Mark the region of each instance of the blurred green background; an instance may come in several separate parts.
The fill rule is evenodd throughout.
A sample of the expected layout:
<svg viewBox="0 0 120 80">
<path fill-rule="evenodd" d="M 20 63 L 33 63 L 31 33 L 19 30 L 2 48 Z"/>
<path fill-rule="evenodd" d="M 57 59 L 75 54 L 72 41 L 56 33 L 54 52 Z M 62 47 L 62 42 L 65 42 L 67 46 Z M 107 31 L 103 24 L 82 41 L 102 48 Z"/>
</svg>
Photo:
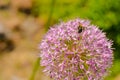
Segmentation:
<svg viewBox="0 0 120 80">
<path fill-rule="evenodd" d="M 33 68 L 36 63 L 35 62 L 36 58 L 37 60 L 36 54 L 37 56 L 39 51 L 36 48 L 42 38 L 47 30 L 49 30 L 49 27 L 62 21 L 66 21 L 71 19 L 78 18 L 88 19 L 94 24 L 99 26 L 99 28 L 106 32 L 108 38 L 112 40 L 113 40 L 114 56 L 114 62 L 109 75 L 104 79 L 107 80 L 120 80 L 120 0 L 1 0 L 0 3 L 0 14 L 2 17 L 0 16 L 0 23 L 5 23 L 5 26 L 9 26 L 7 27 L 11 32 L 12 36 L 9 37 L 13 42 L 17 48 L 16 50 L 16 48 L 10 52 L 3 52 L 1 51 L 0 53 L 6 53 L 4 54 L 0 54 L 1 62 L 3 64 L 3 62 L 2 61 L 7 60 L 9 55 L 7 54 L 9 53 L 15 57 L 19 54 L 18 53 L 19 51 L 22 57 L 24 52 L 24 59 L 20 59 L 20 64 L 19 65 L 21 66 L 24 61 L 27 61 L 29 58 L 29 63 L 31 63 L 27 66 L 30 68 L 28 72 L 26 70 L 26 76 L 20 76 L 23 78 L 21 79 L 16 79 L 16 77 L 9 80 L 28 80 L 32 73 L 32 69 L 34 74 L 35 80 L 48 80 L 48 78 L 40 78 L 45 76 L 42 72 L 42 67 L 38 68 L 38 72 L 35 65 L 35 67 L 34 71 Z M 18 67 L 15 69 L 17 76 L 21 75 L 24 67 L 22 68 L 20 66 L 21 72 Z M 7 74 L 2 72 L 0 73 L 4 76 L 0 76 L 0 80 L 6 80 L 8 79 L 3 77 Z M 12 58 L 14 60 L 16 60 L 16 62 L 11 62 L 9 63 L 13 63 L 13 65 L 18 63 L 17 60 Z M 14 73 L 14 70 L 11 71 L 10 74 Z M 0 67 L 0 71 L 4 67 Z M 1 32 L 5 34 L 6 31 Z M 7 36 L 10 33 L 6 33 Z M 1 58 L 5 56 L 5 59 Z M 26 51 L 28 53 L 25 55 Z M 28 57 L 26 60 L 26 55 Z M 30 55 L 34 55 L 34 57 L 32 56 Z M 4 66 L 5 65 L 1 65 L 0 66 Z M 18 73 L 16 72 L 20 72 L 21 73 Z M 28 62 L 25 63 L 28 64 Z M 14 67 L 11 68 L 14 69 Z M 21 60 L 23 61 L 22 63 Z M 10 76 L 9 74 L 8 77 Z"/>
</svg>

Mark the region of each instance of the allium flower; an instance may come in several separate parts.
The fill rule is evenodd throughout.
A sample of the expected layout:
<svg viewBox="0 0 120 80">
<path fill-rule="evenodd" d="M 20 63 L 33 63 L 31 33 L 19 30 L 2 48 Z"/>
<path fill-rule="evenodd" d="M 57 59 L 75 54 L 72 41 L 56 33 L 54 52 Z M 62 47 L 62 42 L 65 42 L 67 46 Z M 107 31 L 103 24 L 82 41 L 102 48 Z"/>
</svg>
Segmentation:
<svg viewBox="0 0 120 80">
<path fill-rule="evenodd" d="M 112 41 L 108 40 L 105 35 L 105 33 L 104 33 L 95 26 L 90 24 L 91 23 L 87 20 L 77 19 L 73 20 L 71 20 L 65 23 L 63 22 L 58 25 L 56 25 L 49 30 L 42 41 L 39 47 L 40 49 L 41 65 L 45 67 L 44 72 L 46 72 L 52 79 L 57 80 L 101 80 L 105 76 L 112 64 L 113 56 L 112 47 L 111 49 L 112 43 Z"/>
</svg>

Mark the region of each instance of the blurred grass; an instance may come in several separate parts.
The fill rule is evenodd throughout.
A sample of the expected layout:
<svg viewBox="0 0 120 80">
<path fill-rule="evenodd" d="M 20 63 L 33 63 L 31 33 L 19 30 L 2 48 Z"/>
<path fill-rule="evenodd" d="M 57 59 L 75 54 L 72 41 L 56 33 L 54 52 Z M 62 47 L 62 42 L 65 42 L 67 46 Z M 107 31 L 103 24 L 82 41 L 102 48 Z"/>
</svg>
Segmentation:
<svg viewBox="0 0 120 80">
<path fill-rule="evenodd" d="M 114 63 L 111 69 L 109 75 L 104 79 L 107 80 L 114 80 L 115 77 L 119 75 L 120 75 L 120 60 L 116 60 L 115 62 L 114 60 Z"/>
<path fill-rule="evenodd" d="M 53 17 L 52 17 L 54 20 L 63 19 L 63 20 L 72 18 L 77 17 L 86 18 L 91 20 L 102 28 L 107 29 L 110 27 L 112 26 L 110 25 L 116 24 L 114 25 L 118 24 L 117 16 L 118 17 L 120 17 L 117 12 L 119 11 L 114 12 L 116 11 L 112 10 L 114 7 L 115 9 L 119 7 L 119 5 L 120 1 L 118 0 L 113 1 L 111 0 L 103 1 L 105 0 L 64 0 L 66 1 L 62 0 L 56 0 L 55 9 L 53 15 Z M 37 11 L 41 12 L 39 14 L 40 16 L 44 15 L 48 15 L 50 8 L 50 1 L 46 0 L 42 1 L 36 0 L 36 3 L 39 4 L 39 7 Z"/>
</svg>

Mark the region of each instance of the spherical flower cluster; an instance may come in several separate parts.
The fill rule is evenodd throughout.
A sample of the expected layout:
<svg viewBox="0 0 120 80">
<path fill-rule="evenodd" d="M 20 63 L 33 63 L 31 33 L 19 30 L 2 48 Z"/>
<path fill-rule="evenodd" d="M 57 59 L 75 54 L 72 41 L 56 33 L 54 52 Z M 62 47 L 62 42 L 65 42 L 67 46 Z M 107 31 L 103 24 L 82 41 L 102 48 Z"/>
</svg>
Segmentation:
<svg viewBox="0 0 120 80">
<path fill-rule="evenodd" d="M 104 75 L 107 73 L 109 68 L 111 67 L 113 58 L 113 54 L 111 46 L 112 46 L 112 41 L 107 39 L 104 33 L 95 26 L 90 24 L 91 23 L 87 20 L 83 20 L 78 18 L 78 19 L 71 20 L 65 23 L 63 22 L 58 25 L 54 25 L 56 26 L 50 28 L 50 29 L 44 37 L 39 47 L 40 51 L 41 65 L 45 67 L 44 72 L 46 72 L 52 79 L 57 80 L 99 80 L 103 79 Z"/>
</svg>

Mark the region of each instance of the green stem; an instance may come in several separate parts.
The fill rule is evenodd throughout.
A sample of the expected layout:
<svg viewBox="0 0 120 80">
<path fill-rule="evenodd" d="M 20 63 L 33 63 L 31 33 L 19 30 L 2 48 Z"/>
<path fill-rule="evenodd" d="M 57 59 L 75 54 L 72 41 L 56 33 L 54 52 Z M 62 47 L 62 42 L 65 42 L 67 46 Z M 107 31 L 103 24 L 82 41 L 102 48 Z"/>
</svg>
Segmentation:
<svg viewBox="0 0 120 80">
<path fill-rule="evenodd" d="M 55 3 L 55 0 L 52 0 L 50 8 L 50 11 L 48 19 L 46 25 L 48 31 L 50 25 L 53 12 Z M 40 59 L 39 57 L 36 61 L 35 65 L 33 69 L 33 71 L 31 75 L 29 80 L 34 80 L 35 78 L 36 73 L 39 68 L 40 64 Z"/>
<path fill-rule="evenodd" d="M 37 58 L 37 59 L 34 66 L 32 73 L 29 80 L 34 80 L 36 73 L 39 68 L 40 64 L 40 58 Z"/>
<path fill-rule="evenodd" d="M 46 24 L 46 30 L 48 30 L 50 25 L 53 13 L 54 9 L 55 3 L 56 0 L 52 0 L 50 7 L 51 7 L 50 10 L 49 16 L 47 21 Z"/>
</svg>

